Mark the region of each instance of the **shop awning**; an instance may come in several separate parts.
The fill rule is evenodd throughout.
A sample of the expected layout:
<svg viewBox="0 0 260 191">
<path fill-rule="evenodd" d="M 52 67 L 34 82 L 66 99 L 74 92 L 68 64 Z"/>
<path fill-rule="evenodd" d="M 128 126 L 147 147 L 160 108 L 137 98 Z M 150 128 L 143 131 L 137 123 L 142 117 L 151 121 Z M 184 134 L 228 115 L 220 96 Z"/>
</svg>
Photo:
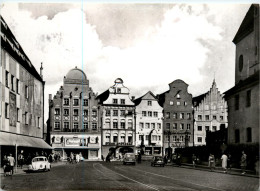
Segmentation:
<svg viewBox="0 0 260 191">
<path fill-rule="evenodd" d="M 13 133 L 0 132 L 0 145 L 11 146 L 15 146 L 15 145 L 19 146 L 28 147 L 38 148 L 47 149 L 52 149 L 52 147 L 46 143 L 43 139 L 39 138 L 26 136 L 22 135 L 12 134 Z"/>
</svg>

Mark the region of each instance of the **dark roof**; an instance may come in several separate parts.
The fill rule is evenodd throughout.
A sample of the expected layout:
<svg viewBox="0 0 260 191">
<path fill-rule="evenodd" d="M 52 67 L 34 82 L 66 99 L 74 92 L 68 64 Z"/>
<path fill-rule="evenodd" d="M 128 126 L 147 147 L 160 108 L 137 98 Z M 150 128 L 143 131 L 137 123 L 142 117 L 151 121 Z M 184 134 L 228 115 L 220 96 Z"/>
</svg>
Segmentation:
<svg viewBox="0 0 260 191">
<path fill-rule="evenodd" d="M 103 104 L 103 102 L 107 100 L 109 96 L 110 93 L 109 90 L 107 90 L 105 91 L 96 97 L 96 101 L 97 99 L 99 103 L 102 104 Z"/>
<path fill-rule="evenodd" d="M 156 94 L 158 95 L 156 96 L 158 100 L 159 105 L 162 107 L 163 107 L 165 100 L 165 94 L 170 92 L 170 90 L 168 90 L 165 92 L 160 94 Z"/>
<path fill-rule="evenodd" d="M 246 79 L 244 80 L 239 81 L 239 83 L 238 83 L 233 87 L 225 92 L 224 93 L 224 98 L 226 98 L 233 95 L 234 94 L 244 89 L 252 86 L 253 85 L 258 84 L 259 86 L 259 71 L 257 71 L 257 72 Z"/>
<path fill-rule="evenodd" d="M 149 93 L 156 99 L 158 98 L 150 91 L 149 91 L 142 96 L 132 101 L 135 103 L 135 106 L 139 105 L 143 97 Z"/>
<path fill-rule="evenodd" d="M 234 43 L 236 44 L 246 36 L 254 30 L 254 10 L 255 8 L 259 9 L 259 5 L 257 4 L 252 4 L 249 9 L 240 26 L 233 40 Z"/>
<path fill-rule="evenodd" d="M 32 64 L 31 62 L 23 50 L 21 46 L 18 42 L 8 26 L 2 16 L 0 14 L 1 18 L 1 47 L 7 51 L 16 61 L 20 64 L 32 75 L 37 79 L 42 82 L 43 82 L 43 80 Z"/>
<path fill-rule="evenodd" d="M 192 102 L 194 107 L 198 106 L 203 100 L 209 92 L 208 90 L 208 92 L 200 95 L 192 98 Z"/>
</svg>

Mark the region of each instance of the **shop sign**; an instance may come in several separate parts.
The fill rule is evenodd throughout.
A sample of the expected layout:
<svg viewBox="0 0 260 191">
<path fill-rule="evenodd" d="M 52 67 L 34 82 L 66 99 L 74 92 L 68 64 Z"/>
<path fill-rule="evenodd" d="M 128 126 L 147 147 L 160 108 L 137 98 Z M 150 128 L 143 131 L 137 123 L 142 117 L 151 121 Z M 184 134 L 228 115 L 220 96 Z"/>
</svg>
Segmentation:
<svg viewBox="0 0 260 191">
<path fill-rule="evenodd" d="M 68 146 L 79 146 L 80 144 L 80 139 L 78 138 L 67 138 L 65 142 L 65 145 Z"/>
</svg>

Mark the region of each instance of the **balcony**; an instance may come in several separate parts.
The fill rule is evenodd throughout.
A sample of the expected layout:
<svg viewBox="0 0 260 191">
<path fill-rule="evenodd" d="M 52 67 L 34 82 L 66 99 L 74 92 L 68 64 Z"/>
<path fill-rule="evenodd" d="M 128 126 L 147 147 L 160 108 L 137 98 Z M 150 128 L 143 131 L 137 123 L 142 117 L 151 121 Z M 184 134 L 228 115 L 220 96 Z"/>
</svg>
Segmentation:
<svg viewBox="0 0 260 191">
<path fill-rule="evenodd" d="M 134 144 L 131 142 L 126 143 L 124 142 L 119 142 L 113 143 L 109 142 L 105 142 L 105 145 L 110 146 L 131 146 Z"/>
</svg>

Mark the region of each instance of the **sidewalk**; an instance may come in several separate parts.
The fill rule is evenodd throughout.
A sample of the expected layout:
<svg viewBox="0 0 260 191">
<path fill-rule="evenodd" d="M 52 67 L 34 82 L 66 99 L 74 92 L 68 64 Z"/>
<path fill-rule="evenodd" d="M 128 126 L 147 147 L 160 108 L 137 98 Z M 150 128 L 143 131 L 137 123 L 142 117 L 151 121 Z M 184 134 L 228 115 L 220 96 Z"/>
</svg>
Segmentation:
<svg viewBox="0 0 260 191">
<path fill-rule="evenodd" d="M 246 174 L 241 174 L 241 169 L 233 168 L 232 167 L 230 171 L 228 168 L 227 174 L 242 176 L 252 177 L 257 178 L 259 178 L 259 174 L 257 174 L 253 171 L 249 170 L 246 170 Z M 167 166 L 173 166 L 183 168 L 187 168 L 197 170 L 205 171 L 209 171 L 209 172 L 211 171 L 209 167 L 204 165 L 197 165 L 196 164 L 195 169 L 192 164 L 186 163 L 182 163 L 181 166 L 177 166 L 176 164 L 169 163 L 171 164 L 167 164 Z M 222 169 L 223 168 L 218 166 L 214 168 L 212 172 L 220 173 L 224 174 L 224 170 Z"/>
<path fill-rule="evenodd" d="M 14 166 L 14 173 L 13 175 L 21 174 L 25 174 L 26 172 L 27 169 L 28 171 L 28 165 L 23 165 L 23 166 L 22 170 L 21 167 L 17 167 L 17 168 L 16 170 Z M 51 163 L 51 168 L 62 165 L 66 164 L 66 162 L 64 161 L 58 161 L 60 162 L 55 162 Z M 0 174 L 1 176 L 4 175 L 4 171 L 3 168 L 0 168 Z"/>
</svg>

